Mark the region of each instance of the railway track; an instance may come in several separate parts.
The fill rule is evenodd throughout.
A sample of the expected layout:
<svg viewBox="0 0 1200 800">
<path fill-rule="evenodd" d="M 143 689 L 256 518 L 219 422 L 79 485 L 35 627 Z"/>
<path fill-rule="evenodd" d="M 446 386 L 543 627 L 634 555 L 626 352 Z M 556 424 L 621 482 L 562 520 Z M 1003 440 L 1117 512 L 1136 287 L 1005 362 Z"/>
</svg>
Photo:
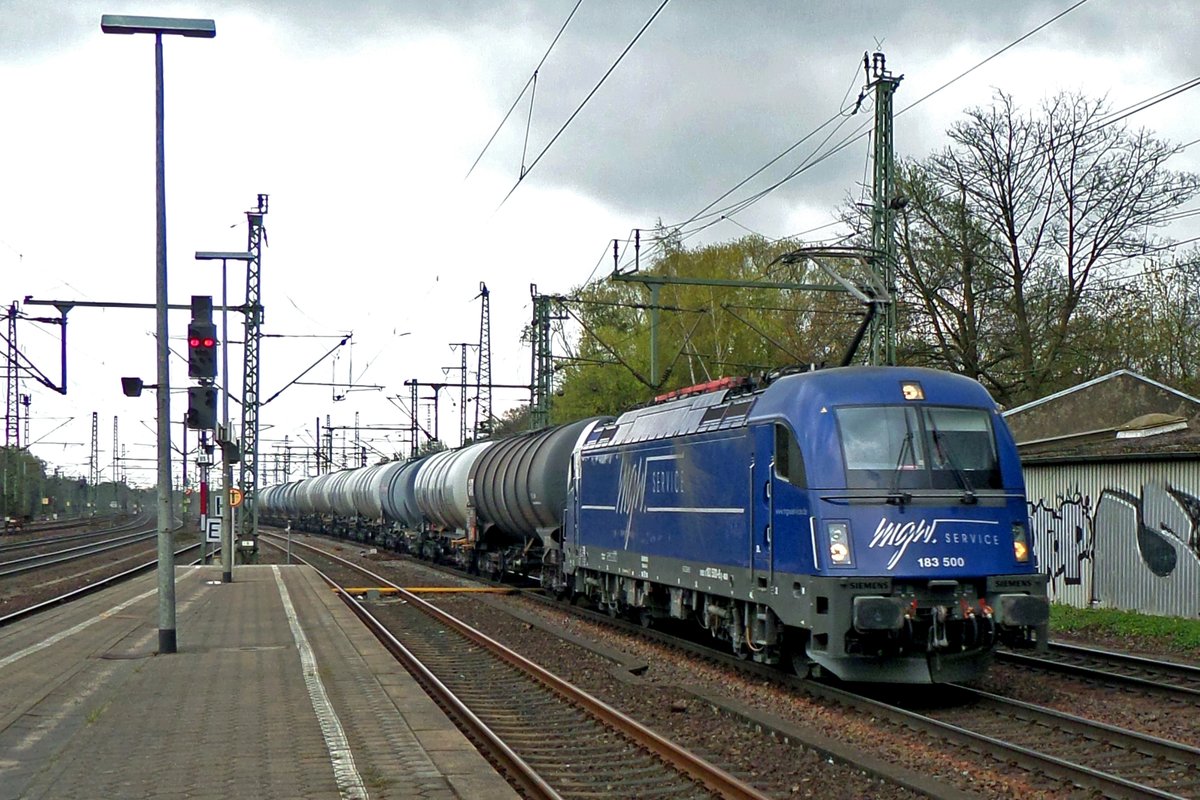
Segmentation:
<svg viewBox="0 0 1200 800">
<path fill-rule="evenodd" d="M 151 530 L 138 532 L 106 538 L 101 541 L 0 562 L 0 578 L 18 575 L 51 566 L 75 561 L 106 552 L 126 547 L 156 538 L 158 532 Z"/>
<path fill-rule="evenodd" d="M 11 560 L 10 555 L 26 551 L 57 547 L 57 546 L 74 542 L 81 542 L 99 538 L 106 538 L 119 533 L 132 531 L 154 525 L 155 522 L 140 518 L 99 530 L 78 533 L 70 533 L 39 536 L 15 542 L 0 544 L 0 565 Z"/>
<path fill-rule="evenodd" d="M 889 713 L 899 713 L 913 724 L 970 745 L 974 749 L 991 753 L 1087 789 L 1099 790 L 1105 797 L 1152 798 L 1200 797 L 1200 749 L 966 687 L 949 686 L 942 698 L 948 707 L 918 712 L 893 706 Z"/>
<path fill-rule="evenodd" d="M 623 714 L 378 575 L 333 554 L 308 545 L 293 543 L 293 559 L 298 548 L 315 554 L 329 570 L 325 580 L 336 586 L 340 580 L 360 582 L 365 574 L 373 585 L 393 588 L 400 602 L 381 604 L 371 613 L 360 603 L 348 599 L 349 604 L 432 695 L 515 777 L 525 790 L 538 797 L 766 798 L 752 787 L 686 751 Z M 403 630 L 403 642 L 389 631 Z"/>
<path fill-rule="evenodd" d="M 735 656 L 658 631 L 645 629 L 638 623 L 583 609 L 571 608 L 571 613 L 717 661 L 732 669 L 776 682 L 792 690 L 861 711 L 923 733 L 960 744 L 974 752 L 1016 765 L 1109 798 L 1200 798 L 1200 749 L 962 686 L 952 685 L 937 688 L 937 708 L 903 707 L 881 697 L 895 693 L 893 688 L 863 692 L 787 675 L 778 669 L 740 660 Z"/>
<path fill-rule="evenodd" d="M 859 711 L 964 747 L 967 751 L 1047 777 L 1062 784 L 1114 798 L 1200 798 L 1200 749 L 1030 704 L 959 686 L 939 687 L 937 707 L 921 708 L 880 699 L 877 693 L 857 692 L 835 685 L 794 678 L 774 668 L 739 660 L 732 655 L 655 630 L 645 630 L 637 621 L 615 619 L 606 614 L 566 605 L 531 593 L 526 597 L 592 621 L 666 644 L 758 678 L 766 678 L 790 690 Z M 1146 672 L 1173 665 L 1071 646 L 1052 647 L 1053 665 L 1083 658 L 1124 665 L 1134 679 L 1163 689 L 1159 672 Z M 1176 681 L 1184 685 L 1193 672 L 1184 664 L 1177 671 Z M 1118 672 L 1112 667 L 1088 674 L 1111 681 Z M 463 577 L 457 570 L 444 569 L 449 573 Z M 887 772 L 878 772 L 880 778 L 889 779 Z"/>
<path fill-rule="evenodd" d="M 1183 696 L 1194 701 L 1200 700 L 1200 667 L 1065 643 L 1051 642 L 1047 653 L 1024 653 L 1008 651 L 997 651 L 996 661 L 1023 667 L 1054 672 L 1119 685 Z"/>
<path fill-rule="evenodd" d="M 61 594 L 21 607 L 16 610 L 0 616 L 0 627 L 35 614 L 46 609 L 103 589 L 157 567 L 157 558 L 113 575 L 97 579 L 84 586 L 66 591 Z M 176 560 L 202 547 L 200 542 L 175 549 Z M 197 558 L 192 564 L 200 563 Z"/>
</svg>

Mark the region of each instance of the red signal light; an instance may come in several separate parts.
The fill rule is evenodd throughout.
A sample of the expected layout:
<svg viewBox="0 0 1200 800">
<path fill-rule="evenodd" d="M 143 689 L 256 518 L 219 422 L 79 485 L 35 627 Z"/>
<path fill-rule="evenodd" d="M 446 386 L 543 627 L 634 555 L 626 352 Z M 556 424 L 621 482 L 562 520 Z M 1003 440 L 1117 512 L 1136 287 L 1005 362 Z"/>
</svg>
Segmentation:
<svg viewBox="0 0 1200 800">
<path fill-rule="evenodd" d="M 211 347 L 215 346 L 215 339 L 206 337 L 203 341 L 203 345 L 206 347 Z"/>
<path fill-rule="evenodd" d="M 201 340 L 197 337 L 193 337 L 189 339 L 189 347 L 200 347 Z"/>
</svg>

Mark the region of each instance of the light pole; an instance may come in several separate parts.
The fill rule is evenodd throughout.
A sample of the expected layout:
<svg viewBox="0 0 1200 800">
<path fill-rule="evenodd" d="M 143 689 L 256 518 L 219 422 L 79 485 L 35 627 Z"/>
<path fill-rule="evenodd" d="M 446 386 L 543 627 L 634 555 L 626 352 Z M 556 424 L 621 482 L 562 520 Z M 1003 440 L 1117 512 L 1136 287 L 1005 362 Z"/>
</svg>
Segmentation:
<svg viewBox="0 0 1200 800">
<path fill-rule="evenodd" d="M 232 512 L 229 491 L 232 481 L 232 462 L 230 456 L 233 445 L 230 435 L 229 400 L 229 378 L 228 355 L 229 350 L 227 284 L 227 260 L 247 262 L 253 260 L 255 254 L 248 252 L 198 251 L 194 254 L 197 260 L 220 260 L 222 265 L 222 387 L 222 423 L 224 430 L 224 440 L 218 437 L 222 452 L 222 514 L 221 518 L 222 582 L 227 583 L 232 582 L 233 550 Z"/>
<path fill-rule="evenodd" d="M 159 653 L 176 653 L 174 562 L 171 505 L 170 431 L 168 340 L 168 306 L 166 245 L 164 111 L 162 35 L 167 34 L 204 38 L 215 37 L 214 20 L 112 15 L 102 15 L 101 30 L 107 34 L 125 34 L 148 33 L 155 36 L 156 214 L 156 275 L 157 409 L 158 467 L 157 476 L 159 639 Z"/>
</svg>

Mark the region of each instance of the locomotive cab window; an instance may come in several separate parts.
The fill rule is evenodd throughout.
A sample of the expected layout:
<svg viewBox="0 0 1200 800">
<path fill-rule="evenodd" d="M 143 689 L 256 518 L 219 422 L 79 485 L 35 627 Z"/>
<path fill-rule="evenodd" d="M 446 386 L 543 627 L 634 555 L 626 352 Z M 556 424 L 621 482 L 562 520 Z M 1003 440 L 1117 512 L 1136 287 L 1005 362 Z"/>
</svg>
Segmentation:
<svg viewBox="0 0 1200 800">
<path fill-rule="evenodd" d="M 984 410 L 964 408 L 930 407 L 925 409 L 925 423 L 930 439 L 930 449 L 933 470 L 932 475 L 935 488 L 957 488 L 966 482 L 965 488 L 1002 488 L 1002 483 L 990 417 Z"/>
<path fill-rule="evenodd" d="M 1001 482 L 991 418 L 983 409 L 924 406 L 861 406 L 836 409 L 848 488 L 895 490 L 902 489 L 976 489 L 1001 488 Z"/>
<path fill-rule="evenodd" d="M 774 427 L 775 441 L 775 453 L 774 458 L 775 472 L 778 477 L 800 488 L 806 487 L 806 478 L 802 455 L 795 435 L 789 427 L 781 423 L 775 423 Z"/>
</svg>

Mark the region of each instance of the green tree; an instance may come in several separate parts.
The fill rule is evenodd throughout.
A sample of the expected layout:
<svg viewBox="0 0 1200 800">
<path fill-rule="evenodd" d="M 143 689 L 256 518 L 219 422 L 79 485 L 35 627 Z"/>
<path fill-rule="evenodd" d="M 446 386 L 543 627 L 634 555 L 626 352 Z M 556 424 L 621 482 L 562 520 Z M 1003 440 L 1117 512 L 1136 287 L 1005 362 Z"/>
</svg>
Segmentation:
<svg viewBox="0 0 1200 800">
<path fill-rule="evenodd" d="M 553 402 L 553 418 L 556 422 L 625 409 L 663 392 L 725 376 L 760 374 L 799 364 L 822 363 L 840 359 L 863 311 L 847 294 L 828 295 L 809 291 L 702 285 L 662 285 L 659 291 L 658 380 L 653 380 L 650 367 L 651 292 L 640 283 L 610 280 L 578 288 L 564 305 L 580 329 L 576 349 L 556 367 L 558 393 Z M 785 261 L 780 258 L 800 246 L 796 241 L 770 241 L 756 235 L 687 250 L 672 232 L 660 229 L 655 240 L 659 244 L 645 274 L 705 280 L 737 280 L 801 284 L 831 284 L 829 276 L 811 260 Z M 853 266 L 838 264 L 839 273 Z"/>
<path fill-rule="evenodd" d="M 446 450 L 447 446 L 439 439 L 434 439 L 430 438 L 418 446 L 417 457 L 422 457 Z"/>
<path fill-rule="evenodd" d="M 530 421 L 530 410 L 528 404 L 521 404 L 504 412 L 494 420 L 491 438 L 498 440 L 521 434 L 529 431 Z"/>
</svg>

